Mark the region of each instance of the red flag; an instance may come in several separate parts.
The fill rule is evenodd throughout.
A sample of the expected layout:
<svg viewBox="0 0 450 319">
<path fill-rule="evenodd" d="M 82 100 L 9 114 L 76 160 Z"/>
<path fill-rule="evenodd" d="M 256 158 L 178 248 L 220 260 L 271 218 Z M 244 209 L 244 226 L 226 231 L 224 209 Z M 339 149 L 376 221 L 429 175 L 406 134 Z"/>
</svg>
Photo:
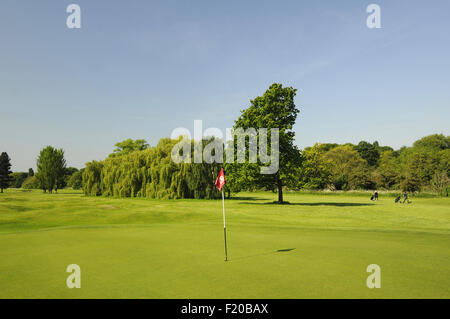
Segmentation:
<svg viewBox="0 0 450 319">
<path fill-rule="evenodd" d="M 225 184 L 225 178 L 223 170 L 223 168 L 222 168 L 219 174 L 215 183 L 216 187 L 221 191 L 222 188 Z"/>
</svg>

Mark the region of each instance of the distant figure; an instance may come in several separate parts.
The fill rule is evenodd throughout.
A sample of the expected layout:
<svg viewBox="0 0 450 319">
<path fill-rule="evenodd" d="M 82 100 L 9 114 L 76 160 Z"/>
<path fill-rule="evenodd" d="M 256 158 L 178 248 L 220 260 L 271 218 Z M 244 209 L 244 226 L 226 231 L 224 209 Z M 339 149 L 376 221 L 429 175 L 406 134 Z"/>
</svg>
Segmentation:
<svg viewBox="0 0 450 319">
<path fill-rule="evenodd" d="M 374 200 L 378 200 L 378 193 L 379 192 L 375 191 L 374 196 Z"/>
<path fill-rule="evenodd" d="M 404 191 L 403 194 L 403 198 L 404 198 L 403 202 L 404 204 L 406 200 L 409 204 L 410 202 L 408 198 L 408 195 L 406 191 Z"/>
<path fill-rule="evenodd" d="M 401 196 L 397 196 L 399 197 L 396 197 L 395 202 L 396 203 L 400 202 L 401 198 Z"/>
</svg>

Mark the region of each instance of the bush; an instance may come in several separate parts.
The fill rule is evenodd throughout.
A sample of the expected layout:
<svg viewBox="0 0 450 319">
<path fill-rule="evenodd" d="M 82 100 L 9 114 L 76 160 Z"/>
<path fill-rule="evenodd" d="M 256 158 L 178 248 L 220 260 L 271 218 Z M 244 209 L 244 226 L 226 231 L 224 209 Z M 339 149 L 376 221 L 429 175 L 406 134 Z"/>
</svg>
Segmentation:
<svg viewBox="0 0 450 319">
<path fill-rule="evenodd" d="M 13 180 L 11 184 L 11 187 L 16 188 L 21 188 L 23 183 L 27 178 L 28 177 L 28 173 L 22 172 L 14 172 L 16 173 L 12 173 L 11 176 Z"/>
<path fill-rule="evenodd" d="M 25 179 L 25 180 L 22 184 L 22 188 L 25 189 L 37 189 L 41 188 L 39 181 L 36 176 L 29 176 L 29 177 Z"/>
<path fill-rule="evenodd" d="M 82 189 L 83 185 L 82 180 L 82 171 L 77 171 L 71 175 L 68 179 L 67 186 L 71 187 L 73 189 L 77 190 Z"/>
</svg>

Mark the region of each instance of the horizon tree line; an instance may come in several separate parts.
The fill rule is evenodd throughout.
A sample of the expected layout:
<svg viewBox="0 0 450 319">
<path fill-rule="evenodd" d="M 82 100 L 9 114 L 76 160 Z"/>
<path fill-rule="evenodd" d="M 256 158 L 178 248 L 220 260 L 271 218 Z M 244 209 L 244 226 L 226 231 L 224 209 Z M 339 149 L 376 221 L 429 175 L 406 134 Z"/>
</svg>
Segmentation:
<svg viewBox="0 0 450 319">
<path fill-rule="evenodd" d="M 84 169 L 67 168 L 63 150 L 48 146 L 41 151 L 37 160 L 37 173 L 14 173 L 15 185 L 20 185 L 25 188 L 40 188 L 51 193 L 66 186 L 78 189 L 82 188 L 86 195 L 99 196 L 166 198 L 215 198 L 219 196 L 213 185 L 219 170 L 223 166 L 228 179 L 224 189 L 230 197 L 232 193 L 248 190 L 268 190 L 278 193 L 278 203 L 283 203 L 283 189 L 295 190 L 302 189 L 320 190 L 395 189 L 409 191 L 431 191 L 448 197 L 450 166 L 450 136 L 435 134 L 424 137 L 414 142 L 413 147 L 402 147 L 398 151 L 388 146 L 380 146 L 378 142 L 360 141 L 357 145 L 351 144 L 317 143 L 300 151 L 294 143 L 295 133 L 293 129 L 299 111 L 294 102 L 297 90 L 274 83 L 262 95 L 250 101 L 250 106 L 242 111 L 233 128 L 245 129 L 254 127 L 279 128 L 279 140 L 280 160 L 278 173 L 271 175 L 260 174 L 259 167 L 265 164 L 258 158 L 258 163 L 198 163 L 174 163 L 171 159 L 171 149 L 179 141 L 163 137 L 155 147 L 150 147 L 147 141 L 129 139 L 116 143 L 116 148 L 105 160 L 88 162 Z M 10 184 L 11 173 L 0 175 L 0 186 Z M 203 149 L 209 142 L 207 138 L 201 142 Z M 248 158 L 248 146 L 245 156 Z M 6 167 L 1 172 L 8 172 Z"/>
<path fill-rule="evenodd" d="M 88 162 L 86 167 L 80 170 L 65 166 L 64 151 L 49 147 L 44 148 L 40 153 L 38 159 L 41 164 L 36 175 L 31 167 L 28 172 L 11 172 L 10 158 L 5 151 L 0 156 L 0 184 L 1 192 L 8 188 L 40 189 L 50 192 L 66 187 L 83 190 L 88 195 L 98 195 L 122 197 L 181 198 L 217 198 L 213 188 L 199 182 L 202 176 L 207 180 L 214 181 L 214 175 L 222 165 L 215 163 L 216 165 L 186 164 L 180 169 L 176 168 L 177 164 L 170 165 L 170 148 L 178 141 L 165 138 L 156 146 L 109 157 L 103 161 Z M 450 155 L 449 138 L 441 134 L 434 134 L 415 141 L 412 147 L 406 147 L 396 150 L 390 147 L 364 141 L 356 144 L 317 143 L 300 151 L 299 166 L 290 172 L 292 176 L 287 181 L 286 189 L 333 190 L 384 189 L 415 191 L 429 191 L 448 196 Z M 224 164 L 227 180 L 225 190 L 228 194 L 269 188 L 253 182 L 252 175 L 257 175 L 260 170 L 251 167 L 247 164 L 231 164 Z M 157 180 L 161 185 L 148 188 L 138 186 L 142 183 L 145 170 L 149 173 L 145 181 Z M 171 177 L 175 171 L 184 172 L 178 174 L 179 183 L 173 184 L 163 180 Z M 189 179 L 198 180 L 189 184 L 198 184 L 189 190 L 188 183 Z M 196 170 L 187 167 L 199 165 Z M 271 188 L 275 193 L 279 190 Z"/>
</svg>

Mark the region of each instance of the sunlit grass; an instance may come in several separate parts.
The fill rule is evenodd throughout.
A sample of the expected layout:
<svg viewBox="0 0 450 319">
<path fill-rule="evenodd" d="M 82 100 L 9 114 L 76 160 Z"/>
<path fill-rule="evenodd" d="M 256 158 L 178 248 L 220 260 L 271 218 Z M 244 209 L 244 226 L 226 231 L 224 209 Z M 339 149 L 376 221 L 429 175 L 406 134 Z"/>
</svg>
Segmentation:
<svg viewBox="0 0 450 319">
<path fill-rule="evenodd" d="M 277 197 L 272 193 L 243 193 L 226 202 L 230 262 L 224 262 L 222 205 L 220 200 L 162 200 L 86 197 L 77 191 L 64 190 L 56 194 L 44 194 L 39 191 L 26 192 L 10 190 L 0 196 L 0 298 L 37 297 L 71 298 L 112 297 L 139 298 L 285 298 L 324 297 L 341 298 L 353 297 L 372 298 L 448 298 L 450 282 L 450 200 L 446 198 L 413 198 L 411 204 L 394 204 L 392 197 L 381 196 L 378 202 L 371 202 L 366 196 L 344 194 L 310 194 L 289 192 L 284 195 L 290 205 L 277 205 L 272 203 Z M 366 285 L 366 266 L 373 263 L 380 264 L 382 271 L 382 289 L 368 289 Z M 82 270 L 82 289 L 67 289 L 65 282 L 68 275 L 64 270 L 71 263 L 79 264 Z"/>
</svg>

